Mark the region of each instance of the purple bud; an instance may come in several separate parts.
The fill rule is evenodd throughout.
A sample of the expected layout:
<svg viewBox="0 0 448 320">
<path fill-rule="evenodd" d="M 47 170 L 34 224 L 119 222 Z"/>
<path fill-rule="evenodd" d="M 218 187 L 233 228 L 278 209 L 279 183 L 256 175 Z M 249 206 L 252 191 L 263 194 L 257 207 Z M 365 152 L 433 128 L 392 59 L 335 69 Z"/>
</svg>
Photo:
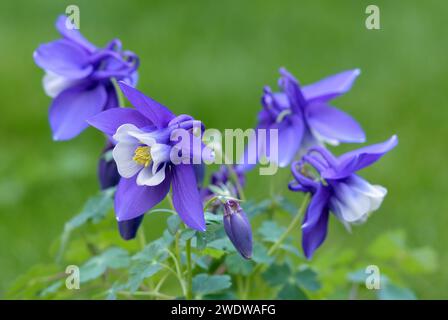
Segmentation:
<svg viewBox="0 0 448 320">
<path fill-rule="evenodd" d="M 108 161 L 105 158 L 105 154 L 111 150 L 115 147 L 111 144 L 109 142 L 103 151 L 98 164 L 98 177 L 100 184 L 101 189 L 103 190 L 117 185 L 120 179 L 120 175 L 119 175 L 115 161 L 113 159 Z"/>
<path fill-rule="evenodd" d="M 137 231 L 143 219 L 144 215 L 142 215 L 133 219 L 121 221 L 118 222 L 118 226 L 121 237 L 125 240 L 130 240 L 135 238 L 137 233 Z"/>
<path fill-rule="evenodd" d="M 243 257 L 250 260 L 252 253 L 252 232 L 249 220 L 237 201 L 231 200 L 227 200 L 224 205 L 224 228 L 229 238 L 234 246 Z"/>
</svg>

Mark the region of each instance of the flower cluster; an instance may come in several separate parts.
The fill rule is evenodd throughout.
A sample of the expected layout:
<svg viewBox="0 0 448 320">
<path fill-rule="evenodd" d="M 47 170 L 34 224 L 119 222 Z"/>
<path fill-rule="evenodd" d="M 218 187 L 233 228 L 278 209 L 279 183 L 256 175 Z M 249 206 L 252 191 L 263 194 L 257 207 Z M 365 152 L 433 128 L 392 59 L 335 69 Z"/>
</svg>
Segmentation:
<svg viewBox="0 0 448 320">
<path fill-rule="evenodd" d="M 271 144 L 261 140 L 270 138 L 255 134 L 243 154 L 244 163 L 237 166 L 223 166 L 212 174 L 209 185 L 202 187 L 205 173 L 203 160 L 213 160 L 213 153 L 202 144 L 203 123 L 188 115 L 176 115 L 171 110 L 136 89 L 139 60 L 134 53 L 124 50 L 117 38 L 102 48 L 96 47 L 81 35 L 78 30 L 67 29 L 65 16 L 57 18 L 56 27 L 63 39 L 40 45 L 34 53 L 34 60 L 45 72 L 43 83 L 45 92 L 53 99 L 48 114 L 54 140 L 67 140 L 75 137 L 90 125 L 105 134 L 107 143 L 99 162 L 98 171 L 101 189 L 116 187 L 114 206 L 120 234 L 126 240 L 134 238 L 145 214 L 164 199 L 171 190 L 173 208 L 188 228 L 202 232 L 206 231 L 205 210 L 218 214 L 221 208 L 224 230 L 237 251 L 248 260 L 252 254 L 252 233 L 250 223 L 239 202 L 243 200 L 242 188 L 245 184 L 245 173 L 264 157 L 274 162 L 273 150 L 266 150 Z M 384 187 L 372 185 L 358 175 L 358 171 L 372 164 L 397 145 L 398 140 L 395 135 L 385 142 L 346 153 L 338 157 L 325 148 L 325 144 L 362 143 L 367 139 L 360 125 L 348 114 L 330 105 L 331 101 L 349 91 L 360 73 L 359 69 L 345 71 L 303 87 L 292 74 L 280 68 L 279 92 L 274 92 L 268 87 L 264 88 L 261 100 L 262 108 L 258 116 L 257 129 L 275 129 L 278 133 L 278 153 L 275 158 L 281 168 L 290 166 L 295 181 L 289 182 L 289 190 L 311 194 L 311 198 L 302 223 L 302 244 L 306 257 L 310 258 L 326 237 L 330 211 L 346 226 L 364 222 L 370 213 L 379 208 L 387 192 Z M 179 140 L 173 139 L 179 129 L 187 134 L 182 137 L 183 148 L 178 148 Z M 126 108 L 118 103 L 122 93 L 134 108 Z"/>
</svg>

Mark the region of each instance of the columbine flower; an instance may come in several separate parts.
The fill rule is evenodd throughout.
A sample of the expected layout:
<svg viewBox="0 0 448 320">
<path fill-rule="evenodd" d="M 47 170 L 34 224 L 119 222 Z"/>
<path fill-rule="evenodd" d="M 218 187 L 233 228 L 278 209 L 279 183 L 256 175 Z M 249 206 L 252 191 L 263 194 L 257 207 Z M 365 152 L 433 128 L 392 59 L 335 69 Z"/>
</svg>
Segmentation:
<svg viewBox="0 0 448 320">
<path fill-rule="evenodd" d="M 272 92 L 269 87 L 265 87 L 261 102 L 263 107 L 258 116 L 258 122 L 257 129 L 278 129 L 278 166 L 283 167 L 288 166 L 300 150 L 304 150 L 314 145 L 322 145 L 326 143 L 336 145 L 342 142 L 347 143 L 360 143 L 365 141 L 365 135 L 359 124 L 349 115 L 329 105 L 331 100 L 349 91 L 355 79 L 360 73 L 359 69 L 350 70 L 331 76 L 312 84 L 302 87 L 296 79 L 283 67 L 280 71 L 281 77 L 279 81 L 280 92 Z M 269 151 L 259 147 L 257 148 L 247 147 L 244 162 L 249 169 L 263 154 L 269 160 Z M 257 135 L 248 143 L 258 145 L 265 145 L 267 150 L 270 144 L 266 141 L 255 141 L 259 139 L 265 139 L 261 135 Z M 257 150 L 257 154 L 247 154 L 248 150 Z"/>
<path fill-rule="evenodd" d="M 397 136 L 393 136 L 388 140 L 382 143 L 361 148 L 344 154 L 338 157 L 333 156 L 328 150 L 320 146 L 312 148 L 307 153 L 300 161 L 293 163 L 291 168 L 295 181 L 290 183 L 289 188 L 294 191 L 309 192 L 313 195 L 308 207 L 302 225 L 302 244 L 304 252 L 307 258 L 311 258 L 314 252 L 324 242 L 327 232 L 328 219 L 330 211 L 343 223 L 347 226 L 365 221 L 370 213 L 379 208 L 387 192 L 383 186 L 373 185 L 354 173 L 372 164 L 397 145 L 398 141 Z M 317 172 L 317 176 L 311 172 Z"/>
<path fill-rule="evenodd" d="M 150 209 L 163 200 L 172 185 L 173 204 L 181 219 L 191 228 L 201 231 L 205 231 L 205 222 L 201 200 L 197 186 L 193 164 L 173 164 L 170 155 L 172 150 L 177 150 L 171 140 L 171 135 L 174 130 L 181 128 L 189 131 L 191 140 L 198 139 L 190 132 L 203 124 L 187 115 L 174 115 L 169 109 L 121 81 L 119 84 L 124 94 L 136 109 L 124 108 L 114 108 L 103 112 L 88 120 L 89 124 L 102 131 L 116 142 L 113 152 L 113 157 L 117 165 L 118 171 L 121 177 L 115 196 L 115 209 L 117 220 L 121 226 L 130 227 L 139 225 L 137 219 Z M 201 148 L 190 148 L 185 156 L 193 158 L 201 158 L 203 154 Z M 127 234 L 136 235 L 128 230 Z"/>
<path fill-rule="evenodd" d="M 97 48 L 82 36 L 78 30 L 66 29 L 66 16 L 61 16 L 57 19 L 56 27 L 63 38 L 39 46 L 33 55 L 36 64 L 46 71 L 43 81 L 44 89 L 47 95 L 53 98 L 49 111 L 49 118 L 54 140 L 68 140 L 77 136 L 88 126 L 85 120 L 107 109 L 119 106 L 117 95 L 111 79 L 124 80 L 135 86 L 137 79 L 138 58 L 134 53 L 122 50 L 121 42 L 117 39 L 113 40 L 104 48 Z"/>
<path fill-rule="evenodd" d="M 240 206 L 238 202 L 234 200 L 227 200 L 224 204 L 224 228 L 227 235 L 236 249 L 244 258 L 249 259 L 252 255 L 252 233 L 250 224 L 248 219 L 242 208 Z"/>
</svg>

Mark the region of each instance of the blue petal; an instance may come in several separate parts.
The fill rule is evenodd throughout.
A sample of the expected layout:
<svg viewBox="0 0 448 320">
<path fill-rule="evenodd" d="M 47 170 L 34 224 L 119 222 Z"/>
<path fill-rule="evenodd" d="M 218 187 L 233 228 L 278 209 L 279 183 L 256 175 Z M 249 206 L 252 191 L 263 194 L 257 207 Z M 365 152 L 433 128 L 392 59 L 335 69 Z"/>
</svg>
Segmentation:
<svg viewBox="0 0 448 320">
<path fill-rule="evenodd" d="M 206 229 L 204 214 L 201 199 L 197 185 L 193 166 L 191 165 L 180 164 L 172 166 L 173 175 L 172 182 L 173 203 L 176 210 L 180 217 L 188 227 L 200 231 L 205 231 Z"/>
</svg>

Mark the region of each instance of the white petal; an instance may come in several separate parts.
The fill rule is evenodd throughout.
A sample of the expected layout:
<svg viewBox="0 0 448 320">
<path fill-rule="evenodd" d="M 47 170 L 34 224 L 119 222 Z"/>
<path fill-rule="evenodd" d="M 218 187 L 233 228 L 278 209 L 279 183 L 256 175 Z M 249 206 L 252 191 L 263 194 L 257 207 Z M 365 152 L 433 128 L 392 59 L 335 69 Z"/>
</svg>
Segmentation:
<svg viewBox="0 0 448 320">
<path fill-rule="evenodd" d="M 117 141 L 118 142 L 131 143 L 138 144 L 139 140 L 138 139 L 134 137 L 134 134 L 142 133 L 142 131 L 134 125 L 132 124 L 122 124 L 117 130 L 113 137 L 113 139 Z"/>
<path fill-rule="evenodd" d="M 357 223 L 364 222 L 370 213 L 378 209 L 387 193 L 386 189 L 380 186 L 375 186 L 370 184 L 365 180 L 357 176 L 353 175 L 345 181 L 339 183 L 335 189 L 335 195 L 330 201 L 331 210 L 343 221 L 351 223 Z"/>
<path fill-rule="evenodd" d="M 137 185 L 144 186 L 142 185 L 151 186 L 159 185 L 165 178 L 165 170 L 166 164 L 164 164 L 162 168 L 154 174 L 152 169 L 151 166 L 146 167 L 141 170 L 137 177 L 136 181 Z"/>
<path fill-rule="evenodd" d="M 76 80 L 68 79 L 66 78 L 51 72 L 47 71 L 43 78 L 43 87 L 45 92 L 49 97 L 53 98 L 66 89 L 72 86 L 77 84 L 80 80 Z"/>
<path fill-rule="evenodd" d="M 142 143 L 150 147 L 156 144 L 156 140 L 151 132 L 144 132 L 140 130 L 138 131 L 131 131 L 128 133 Z"/>
<path fill-rule="evenodd" d="M 135 149 L 138 147 L 138 143 L 133 142 L 129 143 L 130 142 L 119 142 L 114 148 L 112 154 L 117 166 L 118 171 L 121 176 L 125 178 L 130 178 L 134 176 L 137 172 L 141 170 L 144 166 L 141 165 L 135 162 L 133 159 L 135 153 Z"/>
<path fill-rule="evenodd" d="M 170 160 L 170 155 L 171 147 L 167 145 L 163 144 L 155 144 L 150 148 L 151 156 L 153 163 L 152 170 L 154 174 L 157 169 L 161 163 L 166 162 Z"/>
</svg>

